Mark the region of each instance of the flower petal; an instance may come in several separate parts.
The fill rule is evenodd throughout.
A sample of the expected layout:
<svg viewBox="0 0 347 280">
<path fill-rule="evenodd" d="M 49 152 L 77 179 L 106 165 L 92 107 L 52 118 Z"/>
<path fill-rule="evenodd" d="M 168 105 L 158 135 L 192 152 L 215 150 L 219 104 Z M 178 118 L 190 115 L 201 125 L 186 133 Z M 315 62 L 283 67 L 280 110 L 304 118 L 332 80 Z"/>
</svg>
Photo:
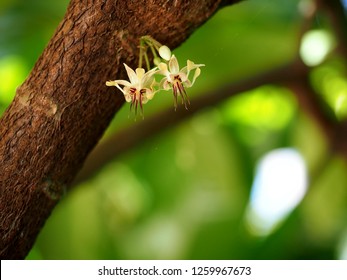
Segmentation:
<svg viewBox="0 0 347 280">
<path fill-rule="evenodd" d="M 188 72 L 196 68 L 201 67 L 206 65 L 203 64 L 196 64 L 193 62 L 189 60 L 187 60 L 187 64 Z"/>
<path fill-rule="evenodd" d="M 166 75 L 167 75 L 168 71 L 169 73 L 168 69 L 167 64 L 162 62 L 162 63 L 159 64 L 158 67 L 161 73 L 161 74 Z"/>
<path fill-rule="evenodd" d="M 147 101 L 151 100 L 151 98 L 152 100 L 155 94 L 155 91 L 153 91 L 149 89 L 148 88 L 143 96 L 144 97 L 143 101 L 143 104 L 147 103 Z"/>
<path fill-rule="evenodd" d="M 192 86 L 193 85 L 191 81 L 187 79 L 183 84 L 184 84 L 184 87 L 188 88 Z"/>
<path fill-rule="evenodd" d="M 132 102 L 132 98 L 130 94 L 124 94 L 124 95 L 126 102 Z"/>
<path fill-rule="evenodd" d="M 106 86 L 116 86 L 117 83 L 114 81 L 106 81 Z"/>
<path fill-rule="evenodd" d="M 134 85 L 138 84 L 139 80 L 137 75 L 133 69 L 128 66 L 124 63 L 125 68 L 131 84 Z"/>
<path fill-rule="evenodd" d="M 132 85 L 129 81 L 123 80 L 116 80 L 112 82 L 112 85 L 117 86 L 117 85 L 121 85 L 129 87 L 133 86 Z"/>
<path fill-rule="evenodd" d="M 169 63 L 169 68 L 171 73 L 173 74 L 177 74 L 179 71 L 179 66 L 177 58 L 176 59 L 175 55 L 172 55 L 170 60 Z"/>
<path fill-rule="evenodd" d="M 136 75 L 138 80 L 141 80 L 145 73 L 145 70 L 142 68 L 136 68 L 135 72 L 136 70 Z"/>
<path fill-rule="evenodd" d="M 169 83 L 167 78 L 165 77 L 160 81 L 159 88 L 165 90 L 170 90 L 172 88 L 170 83 Z"/>
<path fill-rule="evenodd" d="M 154 68 L 144 74 L 142 78 L 141 77 L 140 85 L 142 88 L 151 87 L 155 82 L 154 77 L 154 73 L 155 75 L 158 71 L 157 68 Z"/>
<path fill-rule="evenodd" d="M 130 89 L 128 87 L 124 87 L 124 89 L 122 89 L 117 83 L 116 86 L 120 91 L 122 91 L 123 94 L 126 95 L 126 89 Z"/>
<path fill-rule="evenodd" d="M 200 68 L 196 68 L 192 82 L 191 86 L 192 85 L 193 85 L 196 79 L 200 74 L 201 72 Z"/>
<path fill-rule="evenodd" d="M 171 80 L 171 75 L 172 75 L 168 69 L 168 68 L 167 64 L 163 63 L 160 63 L 159 66 L 158 66 L 160 70 L 159 71 L 160 74 L 165 76 L 166 77 L 162 79 L 164 79 L 172 81 Z"/>
<path fill-rule="evenodd" d="M 178 74 L 180 78 L 182 83 L 183 83 L 188 80 L 188 75 L 183 72 L 179 72 Z M 176 74 L 175 76 L 177 76 Z"/>
</svg>

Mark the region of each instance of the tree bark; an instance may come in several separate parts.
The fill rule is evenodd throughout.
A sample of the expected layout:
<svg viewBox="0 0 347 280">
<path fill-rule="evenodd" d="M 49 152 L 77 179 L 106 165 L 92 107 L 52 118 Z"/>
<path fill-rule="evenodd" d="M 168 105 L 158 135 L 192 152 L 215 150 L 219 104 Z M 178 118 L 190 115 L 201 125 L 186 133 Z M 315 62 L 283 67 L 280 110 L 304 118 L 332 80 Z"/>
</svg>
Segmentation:
<svg viewBox="0 0 347 280">
<path fill-rule="evenodd" d="M 68 189 L 86 157 L 102 135 L 114 115 L 124 102 L 123 96 L 113 88 L 105 87 L 105 80 L 126 78 L 123 63 L 135 67 L 137 60 L 139 38 L 144 35 L 150 35 L 173 49 L 188 38 L 191 33 L 215 13 L 221 5 L 232 4 L 241 1 L 203 0 L 173 0 L 130 1 L 122 0 L 72 0 L 69 5 L 66 14 L 46 48 L 26 80 L 17 90 L 15 98 L 0 120 L 0 253 L 1 259 L 15 259 L 24 258 L 31 248 L 42 226 L 61 197 Z"/>
</svg>

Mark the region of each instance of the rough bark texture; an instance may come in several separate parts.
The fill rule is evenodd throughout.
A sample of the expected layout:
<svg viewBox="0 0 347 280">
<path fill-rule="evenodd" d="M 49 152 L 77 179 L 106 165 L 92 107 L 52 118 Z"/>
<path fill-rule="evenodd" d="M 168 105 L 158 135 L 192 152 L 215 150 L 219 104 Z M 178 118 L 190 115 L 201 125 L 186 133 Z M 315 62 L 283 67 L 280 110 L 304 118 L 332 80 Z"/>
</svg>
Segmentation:
<svg viewBox="0 0 347 280">
<path fill-rule="evenodd" d="M 0 121 L 0 255 L 1 259 L 11 259 L 24 258 L 29 251 L 45 221 L 60 198 L 65 193 L 89 152 L 98 141 L 114 115 L 124 102 L 123 96 L 105 85 L 106 80 L 125 77 L 122 62 L 135 67 L 137 59 L 139 36 L 150 34 L 159 41 L 173 48 L 183 42 L 193 31 L 210 17 L 221 5 L 232 4 L 240 1 L 190 0 L 158 0 L 144 1 L 122 0 L 72 0 L 65 16 L 48 45 L 27 79 L 18 89 L 14 100 Z"/>
</svg>

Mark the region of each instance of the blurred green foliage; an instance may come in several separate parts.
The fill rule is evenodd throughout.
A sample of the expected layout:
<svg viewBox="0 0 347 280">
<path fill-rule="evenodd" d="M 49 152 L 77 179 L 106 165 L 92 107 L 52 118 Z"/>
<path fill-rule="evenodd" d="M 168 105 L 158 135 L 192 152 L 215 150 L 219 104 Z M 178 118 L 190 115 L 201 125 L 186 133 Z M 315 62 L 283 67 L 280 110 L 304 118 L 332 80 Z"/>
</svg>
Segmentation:
<svg viewBox="0 0 347 280">
<path fill-rule="evenodd" d="M 311 118 L 299 108 L 292 92 L 277 85 L 266 85 L 223 101 L 219 106 L 208 108 L 175 127 L 156 136 L 111 162 L 95 177 L 72 190 L 58 205 L 43 229 L 27 259 L 335 259 L 341 257 L 347 226 L 347 177 L 345 161 L 331 156 L 324 136 Z M 296 55 L 302 20 L 298 8 L 299 0 L 249 0 L 237 5 L 222 9 L 174 52 L 181 62 L 190 58 L 193 62 L 206 64 L 195 86 L 187 90 L 192 99 L 208 90 L 261 73 L 291 61 Z M 0 7 L 0 113 L 4 111 L 13 97 L 17 86 L 23 81 L 50 38 L 66 9 L 68 1 L 2 0 Z M 245 225 L 245 216 L 257 161 L 265 153 L 279 147 L 294 147 L 305 157 L 310 176 L 309 190 L 305 198 L 275 232 L 261 237 L 252 234 Z M 340 120 L 347 116 L 346 89 L 346 67 L 339 59 L 332 57 L 314 69 L 312 76 L 313 85 Z M 117 115 L 104 137 L 119 129 L 134 124 L 127 103 Z M 158 94 L 157 98 L 145 106 L 146 117 L 172 104 L 172 98 L 166 94 Z M 329 29 L 323 16 L 317 21 L 320 28 Z"/>
</svg>

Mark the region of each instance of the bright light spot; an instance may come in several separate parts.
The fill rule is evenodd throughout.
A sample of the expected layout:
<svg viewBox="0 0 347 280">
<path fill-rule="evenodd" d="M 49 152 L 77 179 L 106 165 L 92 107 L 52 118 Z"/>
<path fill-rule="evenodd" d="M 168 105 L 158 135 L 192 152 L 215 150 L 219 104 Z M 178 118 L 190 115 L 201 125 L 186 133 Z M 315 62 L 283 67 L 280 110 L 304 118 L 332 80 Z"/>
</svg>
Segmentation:
<svg viewBox="0 0 347 280">
<path fill-rule="evenodd" d="M 342 235 L 342 237 L 339 243 L 338 248 L 338 259 L 343 260 L 347 260 L 347 229 Z"/>
<path fill-rule="evenodd" d="M 321 66 L 314 69 L 312 78 L 313 76 L 314 87 L 321 93 L 325 100 L 328 104 L 334 111 L 336 116 L 339 120 L 343 120 L 347 118 L 347 81 L 345 73 L 345 65 L 339 60 L 330 60 L 330 61 Z"/>
<path fill-rule="evenodd" d="M 131 231 L 124 237 L 123 242 L 119 246 L 126 256 L 127 259 L 180 259 L 183 255 L 184 257 L 187 246 L 188 237 L 184 231 L 184 227 L 180 224 L 176 217 L 169 215 L 155 215 L 139 226 Z"/>
<path fill-rule="evenodd" d="M 344 5 L 345 10 L 347 10 L 347 0 L 341 0 L 343 7 Z"/>
<path fill-rule="evenodd" d="M 344 111 L 347 99 L 346 101 L 346 95 L 339 95 L 337 98 L 335 106 L 335 111 L 338 116 L 340 112 L 344 113 Z"/>
<path fill-rule="evenodd" d="M 300 49 L 300 54 L 302 59 L 306 65 L 311 66 L 315 66 L 323 62 L 328 53 L 333 49 L 334 43 L 332 36 L 327 31 L 321 30 L 315 30 L 307 32 L 303 37 Z"/>
<path fill-rule="evenodd" d="M 20 57 L 13 56 L 9 56 L 0 59 L 0 75 L 1 79 L 0 88 L 0 102 L 7 104 L 11 102 L 15 93 L 16 89 L 24 79 L 27 71 L 25 65 Z"/>
<path fill-rule="evenodd" d="M 307 187 L 307 172 L 305 163 L 303 158 L 295 149 L 284 148 L 271 151 L 262 158 L 258 166 L 252 188 L 250 202 L 246 218 L 246 222 L 250 230 L 257 235 L 266 235 L 272 232 L 275 228 L 299 203 L 305 195 Z"/>
<path fill-rule="evenodd" d="M 150 194 L 144 182 L 139 181 L 138 177 L 134 174 L 132 169 L 125 165 L 115 162 L 110 164 L 102 170 L 102 173 L 97 178 L 97 184 L 102 195 L 103 201 L 102 205 L 106 215 L 105 221 L 107 221 L 114 232 L 121 232 L 126 226 L 135 222 L 146 209 L 150 202 Z"/>
<path fill-rule="evenodd" d="M 297 106 L 291 92 L 284 88 L 272 86 L 263 86 L 230 99 L 224 104 L 222 113 L 223 115 L 223 120 L 229 124 L 235 125 L 237 134 L 239 135 L 243 142 L 249 145 L 254 146 L 264 142 L 269 133 L 273 133 L 275 131 L 281 130 L 289 124 L 293 117 Z"/>
<path fill-rule="evenodd" d="M 347 82 L 344 78 L 338 77 L 327 77 L 325 83 L 326 94 L 325 94 L 327 99 L 329 103 L 333 108 L 337 117 L 341 119 L 345 118 L 347 114 Z"/>
</svg>

